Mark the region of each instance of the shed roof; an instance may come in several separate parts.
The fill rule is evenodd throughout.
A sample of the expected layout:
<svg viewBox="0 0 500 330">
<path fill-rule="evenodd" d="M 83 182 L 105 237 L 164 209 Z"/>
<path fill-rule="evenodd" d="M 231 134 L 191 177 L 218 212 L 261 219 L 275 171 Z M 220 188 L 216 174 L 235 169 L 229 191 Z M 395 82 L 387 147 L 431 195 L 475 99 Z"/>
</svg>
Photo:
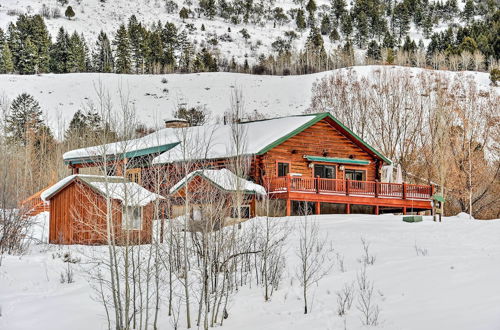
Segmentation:
<svg viewBox="0 0 500 330">
<path fill-rule="evenodd" d="M 120 200 L 124 205 L 131 206 L 144 206 L 158 199 L 163 199 L 163 196 L 153 193 L 134 182 L 130 182 L 126 179 L 124 177 L 88 175 L 77 174 L 69 176 L 61 180 L 43 192 L 41 195 L 42 200 L 47 201 L 51 199 L 55 195 L 70 183 L 77 179 L 88 186 L 95 191 L 103 196 L 118 200 Z"/>
<path fill-rule="evenodd" d="M 172 194 L 176 192 L 197 176 L 201 177 L 207 180 L 218 188 L 225 191 L 230 192 L 243 191 L 248 194 L 253 194 L 266 195 L 266 190 L 262 186 L 250 181 L 237 176 L 229 170 L 224 168 L 224 169 L 213 170 L 211 169 L 198 170 L 191 172 L 177 183 L 170 189 L 170 193 Z"/>
</svg>

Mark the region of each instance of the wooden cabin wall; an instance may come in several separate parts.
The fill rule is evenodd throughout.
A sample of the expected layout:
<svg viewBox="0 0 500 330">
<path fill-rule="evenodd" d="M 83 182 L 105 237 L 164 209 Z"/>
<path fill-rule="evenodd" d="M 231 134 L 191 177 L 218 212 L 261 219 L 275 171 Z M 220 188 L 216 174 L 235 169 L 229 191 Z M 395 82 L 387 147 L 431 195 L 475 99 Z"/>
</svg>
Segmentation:
<svg viewBox="0 0 500 330">
<path fill-rule="evenodd" d="M 57 193 L 50 201 L 50 211 L 49 242 L 56 244 L 84 244 L 88 245 L 107 244 L 106 199 L 86 185 L 74 181 Z M 151 242 L 152 229 L 152 220 L 154 217 L 154 204 L 149 204 L 143 208 L 143 226 L 142 230 L 131 230 L 129 238 L 132 243 L 147 243 Z M 122 230 L 121 226 L 122 216 L 122 205 L 120 201 L 112 200 L 112 214 L 114 233 L 117 240 L 117 244 L 124 244 L 126 237 L 126 231 Z"/>
<path fill-rule="evenodd" d="M 258 159 L 258 163 L 261 169 L 261 174 L 267 176 L 277 176 L 277 162 L 281 161 L 286 162 L 291 162 L 290 173 L 299 173 L 305 177 L 313 177 L 313 168 L 308 167 L 310 162 L 303 158 L 304 155 L 317 156 L 323 157 L 326 152 L 326 157 L 337 158 L 348 158 L 352 155 L 354 159 L 365 160 L 370 160 L 370 165 L 352 165 L 344 164 L 345 169 L 359 169 L 366 170 L 366 180 L 371 181 L 375 180 L 377 177 L 376 161 L 373 157 L 335 129 L 327 120 L 322 120 L 272 149 Z M 344 179 L 343 171 L 339 171 L 338 164 L 313 162 L 316 164 L 322 164 L 337 165 L 337 179 Z"/>
</svg>

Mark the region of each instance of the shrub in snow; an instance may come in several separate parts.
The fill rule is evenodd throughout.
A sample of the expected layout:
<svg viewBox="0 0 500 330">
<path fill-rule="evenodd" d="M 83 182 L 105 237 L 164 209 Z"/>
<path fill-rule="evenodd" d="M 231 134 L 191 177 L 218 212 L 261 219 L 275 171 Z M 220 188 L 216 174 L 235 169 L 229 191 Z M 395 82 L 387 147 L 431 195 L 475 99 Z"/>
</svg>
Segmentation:
<svg viewBox="0 0 500 330">
<path fill-rule="evenodd" d="M 358 291 L 357 308 L 362 314 L 362 321 L 363 325 L 369 325 L 374 326 L 378 325 L 379 321 L 379 317 L 380 311 L 379 306 L 374 302 L 374 298 L 373 294 L 374 290 L 374 286 L 373 282 L 368 279 L 366 272 L 366 264 L 364 264 L 361 271 L 357 276 Z"/>
</svg>

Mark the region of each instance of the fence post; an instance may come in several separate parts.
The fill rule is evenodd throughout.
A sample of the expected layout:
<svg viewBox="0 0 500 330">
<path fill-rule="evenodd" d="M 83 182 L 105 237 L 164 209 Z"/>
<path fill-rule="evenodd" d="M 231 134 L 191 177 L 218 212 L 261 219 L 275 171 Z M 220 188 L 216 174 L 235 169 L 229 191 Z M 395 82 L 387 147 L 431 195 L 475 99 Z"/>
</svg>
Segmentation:
<svg viewBox="0 0 500 330">
<path fill-rule="evenodd" d="M 320 178 L 318 174 L 316 177 L 316 193 L 319 194 L 320 188 L 319 186 L 320 182 Z"/>
<path fill-rule="evenodd" d="M 402 184 L 403 189 L 402 190 L 402 198 L 405 199 L 406 199 L 406 184 L 404 181 Z"/>
<path fill-rule="evenodd" d="M 349 196 L 349 179 L 345 179 L 345 187 L 346 195 Z"/>
<path fill-rule="evenodd" d="M 379 184 L 378 180 L 375 180 L 375 190 L 374 194 L 375 192 L 375 197 L 378 197 L 379 193 Z"/>
</svg>

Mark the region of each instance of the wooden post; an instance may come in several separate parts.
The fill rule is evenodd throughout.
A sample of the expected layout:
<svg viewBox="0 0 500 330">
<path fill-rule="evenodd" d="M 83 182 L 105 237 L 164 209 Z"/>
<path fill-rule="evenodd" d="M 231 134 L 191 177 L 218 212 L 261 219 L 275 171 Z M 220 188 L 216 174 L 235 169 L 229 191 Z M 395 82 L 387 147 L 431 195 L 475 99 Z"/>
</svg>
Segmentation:
<svg viewBox="0 0 500 330">
<path fill-rule="evenodd" d="M 320 207 L 320 202 L 315 202 L 315 213 L 316 215 L 320 215 L 321 214 Z"/>
<path fill-rule="evenodd" d="M 403 215 L 406 215 L 407 213 L 407 208 L 405 207 L 403 207 Z"/>
<path fill-rule="evenodd" d="M 402 192 L 402 199 L 406 199 L 406 184 L 404 181 L 402 184 L 402 189 L 403 187 Z"/>
<path fill-rule="evenodd" d="M 79 168 L 77 167 L 71 167 L 72 174 L 74 175 L 79 174 Z"/>
<path fill-rule="evenodd" d="M 291 187 L 291 176 L 289 172 L 286 177 L 286 180 L 287 192 L 290 193 Z"/>
<path fill-rule="evenodd" d="M 288 197 L 286 200 L 286 215 L 287 217 L 291 215 L 291 201 Z"/>
<path fill-rule="evenodd" d="M 350 204 L 346 204 L 346 214 L 350 214 Z"/>
<path fill-rule="evenodd" d="M 375 180 L 375 197 L 377 198 L 379 194 L 379 190 L 380 188 L 378 180 Z"/>
<path fill-rule="evenodd" d="M 347 196 L 349 196 L 349 181 L 347 178 L 345 181 L 345 191 Z"/>
<path fill-rule="evenodd" d="M 315 179 L 316 187 L 316 193 L 319 194 L 320 187 L 319 189 L 320 178 L 319 176 L 320 175 L 316 176 L 316 181 Z"/>
<path fill-rule="evenodd" d="M 379 207 L 377 204 L 375 207 L 374 213 L 375 215 L 379 215 Z"/>
</svg>

